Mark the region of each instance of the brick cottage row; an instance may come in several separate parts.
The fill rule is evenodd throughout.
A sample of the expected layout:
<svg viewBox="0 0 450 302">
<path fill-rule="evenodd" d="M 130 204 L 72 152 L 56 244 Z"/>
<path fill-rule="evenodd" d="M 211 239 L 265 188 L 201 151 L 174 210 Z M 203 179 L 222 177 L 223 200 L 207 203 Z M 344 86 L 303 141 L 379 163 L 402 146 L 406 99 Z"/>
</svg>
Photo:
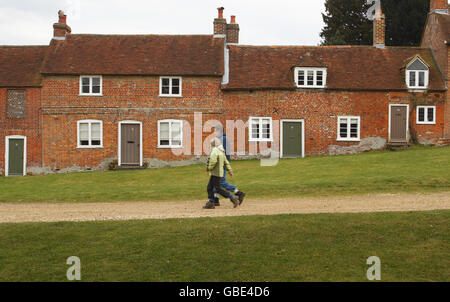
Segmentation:
<svg viewBox="0 0 450 302">
<path fill-rule="evenodd" d="M 214 21 L 214 35 L 100 35 L 72 34 L 64 13 L 59 11 L 59 22 L 54 24 L 54 36 L 49 46 L 0 46 L 0 173 L 10 176 L 42 173 L 105 169 L 114 161 L 120 166 L 160 166 L 201 161 L 207 150 L 203 150 L 203 141 L 210 135 L 214 120 L 226 126 L 228 120 L 244 126 L 227 132 L 232 138 L 234 157 L 258 156 L 266 146 L 279 152 L 282 157 L 343 154 L 383 148 L 387 145 L 405 145 L 410 143 L 447 144 L 450 137 L 450 111 L 447 97 L 448 61 L 447 41 L 448 9 L 444 1 L 431 1 L 431 10 L 422 41 L 423 47 L 385 47 L 384 42 L 384 15 L 378 10 L 374 22 L 374 46 L 279 46 L 275 47 L 239 45 L 239 27 L 233 15 L 229 24 L 223 17 L 223 8 L 219 8 L 219 16 Z"/>
</svg>

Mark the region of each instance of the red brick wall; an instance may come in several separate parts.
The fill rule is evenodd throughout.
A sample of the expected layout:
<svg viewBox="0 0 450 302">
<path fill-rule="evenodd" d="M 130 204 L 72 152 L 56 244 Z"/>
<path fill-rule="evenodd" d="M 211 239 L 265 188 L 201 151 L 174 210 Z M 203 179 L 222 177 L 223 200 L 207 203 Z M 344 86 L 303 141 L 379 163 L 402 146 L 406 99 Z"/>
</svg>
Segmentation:
<svg viewBox="0 0 450 302">
<path fill-rule="evenodd" d="M 52 169 L 62 169 L 74 166 L 95 168 L 106 159 L 117 159 L 118 153 L 118 122 L 126 120 L 135 120 L 143 123 L 143 159 L 154 158 L 173 161 L 189 158 L 192 156 L 175 156 L 170 149 L 157 149 L 158 135 L 157 130 L 158 120 L 169 119 L 180 119 L 189 121 L 192 126 L 191 132 L 194 133 L 193 124 L 194 112 L 202 112 L 205 119 L 214 118 L 221 112 L 220 83 L 222 78 L 197 78 L 183 77 L 183 97 L 177 98 L 159 97 L 159 77 L 103 77 L 103 97 L 78 96 L 79 92 L 79 77 L 71 76 L 65 77 L 48 77 L 43 80 L 43 88 L 42 92 L 44 119 L 43 137 L 44 141 L 44 166 L 48 166 Z M 103 120 L 103 149 L 77 149 L 77 121 L 86 119 Z M 190 136 L 186 129 L 185 136 Z"/>
<path fill-rule="evenodd" d="M 40 99 L 40 89 L 38 88 L 18 89 L 26 91 L 26 115 L 24 119 L 16 119 L 8 118 L 6 113 L 7 107 L 7 99 L 8 89 L 4 88 L 0 88 L 0 168 L 4 174 L 5 168 L 5 137 L 11 135 L 19 135 L 27 137 L 27 168 L 34 167 L 40 167 L 42 163 L 41 136 Z"/>
</svg>

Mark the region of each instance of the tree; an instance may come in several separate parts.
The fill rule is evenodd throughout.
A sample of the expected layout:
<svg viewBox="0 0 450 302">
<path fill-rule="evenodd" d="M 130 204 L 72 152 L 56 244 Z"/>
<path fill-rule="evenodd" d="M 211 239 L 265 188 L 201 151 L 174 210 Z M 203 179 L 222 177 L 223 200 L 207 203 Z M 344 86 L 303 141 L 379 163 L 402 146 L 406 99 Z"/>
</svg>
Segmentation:
<svg viewBox="0 0 450 302">
<path fill-rule="evenodd" d="M 326 13 L 322 14 L 325 25 L 320 35 L 323 38 L 322 45 L 372 45 L 373 41 L 373 25 L 372 21 L 366 18 L 366 14 L 371 5 L 366 3 L 366 0 L 326 0 L 325 6 Z M 393 46 L 415 46 L 419 45 L 421 37 L 429 9 L 429 0 L 381 0 L 382 7 L 383 11 L 386 16 L 386 45 Z"/>
</svg>

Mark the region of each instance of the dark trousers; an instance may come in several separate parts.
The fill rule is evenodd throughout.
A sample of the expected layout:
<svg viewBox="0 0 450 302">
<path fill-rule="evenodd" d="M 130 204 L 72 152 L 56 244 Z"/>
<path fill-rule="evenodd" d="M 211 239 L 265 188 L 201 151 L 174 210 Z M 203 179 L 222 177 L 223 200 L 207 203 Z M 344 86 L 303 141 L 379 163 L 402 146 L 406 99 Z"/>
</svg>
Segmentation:
<svg viewBox="0 0 450 302">
<path fill-rule="evenodd" d="M 211 176 L 207 187 L 208 197 L 208 198 L 210 202 L 214 202 L 214 191 L 226 198 L 230 198 L 233 196 L 221 186 L 221 177 L 213 176 Z"/>
</svg>

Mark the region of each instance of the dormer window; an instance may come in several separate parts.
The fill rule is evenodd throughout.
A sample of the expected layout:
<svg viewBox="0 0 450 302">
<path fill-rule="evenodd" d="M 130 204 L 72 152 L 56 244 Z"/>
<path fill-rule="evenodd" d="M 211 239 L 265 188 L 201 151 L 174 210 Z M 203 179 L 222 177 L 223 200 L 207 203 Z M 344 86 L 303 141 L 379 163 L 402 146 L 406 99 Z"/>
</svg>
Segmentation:
<svg viewBox="0 0 450 302">
<path fill-rule="evenodd" d="M 326 84 L 326 78 L 327 72 L 326 68 L 314 68 L 297 67 L 295 70 L 295 80 L 297 87 L 302 88 L 325 88 Z"/>
<path fill-rule="evenodd" d="M 421 59 L 417 58 L 407 66 L 406 71 L 406 83 L 409 89 L 428 89 L 429 73 L 429 68 Z"/>
</svg>

